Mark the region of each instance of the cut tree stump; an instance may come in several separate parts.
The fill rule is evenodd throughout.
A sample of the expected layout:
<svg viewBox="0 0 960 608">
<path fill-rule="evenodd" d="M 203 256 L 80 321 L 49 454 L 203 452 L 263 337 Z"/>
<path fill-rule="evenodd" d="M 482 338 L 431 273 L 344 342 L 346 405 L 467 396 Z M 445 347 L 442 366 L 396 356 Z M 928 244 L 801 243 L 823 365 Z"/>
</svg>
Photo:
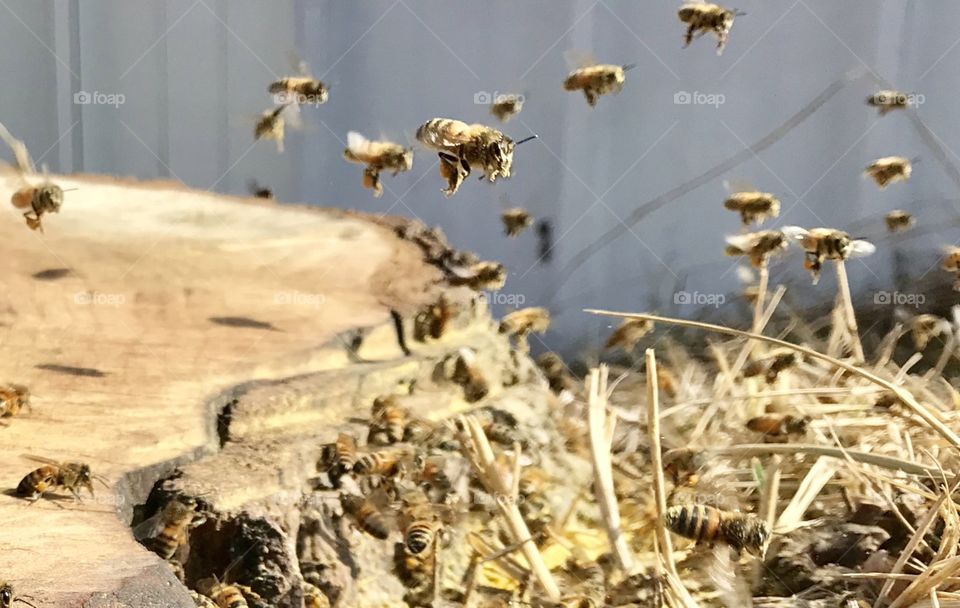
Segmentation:
<svg viewBox="0 0 960 608">
<path fill-rule="evenodd" d="M 4 421 L 0 481 L 9 491 L 0 497 L 0 580 L 8 580 L 39 607 L 194 606 L 166 564 L 135 541 L 129 528 L 135 505 L 144 502 L 153 485 L 179 465 L 203 469 L 202 459 L 218 453 L 221 460 L 237 457 L 242 447 L 219 453 L 225 429 L 217 427 L 218 415 L 239 385 L 269 392 L 269 381 L 379 364 L 353 362 L 343 335 L 354 328 L 375 328 L 361 355 L 392 369 L 405 361 L 388 324 L 390 309 L 409 315 L 436 296 L 439 271 L 425 263 L 419 248 L 398 238 L 385 220 L 341 211 L 274 204 L 190 190 L 169 182 L 142 182 L 98 176 L 53 177 L 67 192 L 61 213 L 43 216 L 44 234 L 28 229 L 19 211 L 6 202 L 0 221 L 0 258 L 4 289 L 0 306 L 0 381 L 25 384 L 33 393 L 32 408 Z M 79 503 L 59 492 L 31 504 L 11 493 L 22 477 L 37 466 L 22 454 L 86 463 L 109 484 Z M 263 466 L 243 478 L 223 481 L 252 495 L 227 492 L 238 508 L 248 497 L 263 495 Z M 11 172 L 0 176 L 0 196 L 5 202 L 21 183 Z M 301 411 L 303 418 L 263 424 L 263 428 L 316 424 L 322 419 Z M 236 416 L 235 436 L 256 432 L 256 424 Z M 424 361 L 415 351 L 410 364 Z M 349 415 L 341 408 L 333 416 Z"/>
</svg>

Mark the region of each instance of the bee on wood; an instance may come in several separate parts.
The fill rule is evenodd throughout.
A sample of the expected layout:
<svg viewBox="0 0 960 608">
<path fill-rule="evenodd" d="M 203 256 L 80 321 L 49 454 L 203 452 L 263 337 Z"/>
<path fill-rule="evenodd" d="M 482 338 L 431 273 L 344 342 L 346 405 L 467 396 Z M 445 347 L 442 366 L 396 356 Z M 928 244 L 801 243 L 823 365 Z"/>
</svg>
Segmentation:
<svg viewBox="0 0 960 608">
<path fill-rule="evenodd" d="M 186 543 L 188 531 L 204 523 L 207 519 L 197 511 L 198 504 L 195 498 L 187 496 L 178 496 L 165 504 L 162 510 L 155 516 L 146 520 L 134 529 L 135 537 L 165 560 L 170 561 L 176 554 L 178 549 Z"/>
<path fill-rule="evenodd" d="M 489 392 L 489 385 L 477 363 L 476 353 L 470 349 L 465 347 L 460 349 L 456 354 L 449 357 L 443 362 L 444 375 L 448 379 L 462 387 L 465 400 L 472 403 L 484 398 Z"/>
<path fill-rule="evenodd" d="M 370 439 L 373 443 L 386 444 L 402 442 L 409 415 L 407 408 L 402 405 L 396 395 L 380 396 L 375 399 L 371 410 Z"/>
<path fill-rule="evenodd" d="M 468 124 L 458 120 L 443 118 L 434 118 L 424 123 L 417 129 L 416 136 L 421 143 L 430 148 L 437 151 L 440 159 L 440 174 L 447 182 L 447 188 L 442 191 L 448 198 L 456 193 L 464 179 L 475 169 L 481 170 L 488 181 L 495 182 L 497 178 L 510 178 L 514 151 L 516 146 L 536 138 L 536 134 L 516 142 L 498 130 L 481 124 Z"/>
<path fill-rule="evenodd" d="M 894 210 L 885 215 L 884 219 L 888 230 L 891 233 L 897 233 L 908 229 L 914 225 L 916 220 L 910 213 L 900 210 Z"/>
<path fill-rule="evenodd" d="M 81 500 L 79 490 L 84 488 L 88 490 L 91 496 L 95 496 L 92 481 L 95 478 L 105 486 L 108 487 L 101 477 L 93 475 L 88 464 L 77 462 L 60 462 L 36 456 L 26 456 L 26 458 L 45 464 L 26 475 L 19 483 L 16 492 L 20 496 L 34 502 L 40 498 L 47 492 L 56 488 L 62 488 L 71 492 L 77 501 Z"/>
<path fill-rule="evenodd" d="M 506 280 L 506 270 L 502 264 L 489 261 L 481 261 L 466 267 L 455 267 L 451 269 L 448 281 L 451 286 L 466 286 L 475 291 L 496 291 L 502 288 Z"/>
<path fill-rule="evenodd" d="M 810 417 L 799 417 L 787 414 L 766 414 L 751 419 L 746 423 L 746 427 L 750 430 L 774 437 L 784 437 L 790 435 L 800 435 L 805 434 L 810 421 Z"/>
<path fill-rule="evenodd" d="M 506 236 L 512 238 L 517 236 L 532 225 L 534 220 L 531 215 L 525 210 L 521 208 L 513 208 L 505 210 L 501 214 L 501 218 L 503 223 Z"/>
<path fill-rule="evenodd" d="M 416 315 L 414 321 L 414 339 L 420 342 L 424 342 L 429 338 L 436 340 L 441 338 L 445 334 L 457 312 L 457 308 L 445 295 L 441 294 L 437 301 L 427 306 Z"/>
<path fill-rule="evenodd" d="M 629 318 L 621 322 L 620 326 L 612 332 L 605 344 L 606 349 L 622 348 L 624 351 L 629 352 L 635 348 L 639 341 L 653 330 L 653 322 L 645 319 Z"/>
<path fill-rule="evenodd" d="M 381 197 L 383 193 L 383 188 L 380 182 L 380 171 L 391 171 L 394 176 L 401 172 L 409 171 L 412 167 L 413 157 L 413 149 L 388 141 L 370 141 L 360 134 L 352 131 L 347 135 L 347 147 L 342 154 L 347 161 L 366 165 L 363 174 L 363 186 L 373 190 L 375 199 Z"/>
<path fill-rule="evenodd" d="M 670 506 L 665 515 L 665 523 L 672 532 L 698 542 L 725 543 L 737 551 L 745 549 L 752 554 L 761 556 L 772 533 L 764 520 L 752 515 L 731 511 L 726 511 L 702 504 L 686 504 Z"/>
<path fill-rule="evenodd" d="M 4 581 L 0 581 L 0 608 L 10 608 L 16 601 L 27 605 L 36 608 L 33 604 L 24 599 L 24 596 L 15 596 L 12 585 Z"/>
<path fill-rule="evenodd" d="M 632 65 L 595 64 L 580 67 L 568 75 L 563 84 L 564 90 L 569 91 L 582 90 L 590 107 L 595 107 L 600 96 L 608 94 L 618 94 L 622 89 L 625 83 L 625 73 L 636 66 Z"/>
<path fill-rule="evenodd" d="M 354 466 L 354 472 L 358 475 L 377 475 L 387 477 L 395 477 L 401 474 L 405 469 L 405 463 L 410 460 L 412 455 L 409 448 L 389 448 L 365 453 L 359 456 Z"/>
<path fill-rule="evenodd" d="M 294 76 L 286 76 L 271 83 L 268 88 L 268 92 L 274 95 L 278 104 L 285 104 L 292 103 L 300 105 L 308 104 L 320 105 L 328 101 L 329 91 L 325 84 L 311 76 L 306 63 L 301 61 L 293 61 L 298 74 Z"/>
<path fill-rule="evenodd" d="M 521 112 L 525 99 L 523 95 L 509 94 L 498 95 L 498 96 L 493 102 L 490 107 L 490 113 L 500 121 L 506 123 L 515 115 Z"/>
<path fill-rule="evenodd" d="M 705 2 L 690 2 L 683 5 L 678 11 L 678 16 L 681 22 L 687 24 L 687 29 L 684 38 L 684 47 L 689 46 L 694 39 L 708 33 L 712 32 L 717 39 L 717 56 L 721 55 L 726 43 L 735 18 L 747 14 L 736 9 L 727 9 L 717 4 Z"/>
<path fill-rule="evenodd" d="M 273 191 L 269 187 L 260 185 L 255 179 L 250 179 L 247 184 L 248 190 L 250 194 L 258 198 L 269 199 L 273 200 L 274 196 Z"/>
<path fill-rule="evenodd" d="M 941 264 L 941 268 L 946 271 L 954 274 L 955 280 L 952 288 L 956 291 L 960 291 L 960 247 L 949 246 L 943 249 L 944 256 Z"/>
<path fill-rule="evenodd" d="M 780 200 L 770 193 L 754 191 L 733 192 L 724 202 L 724 207 L 729 210 L 740 213 L 743 226 L 749 226 L 753 224 L 759 224 L 768 219 L 776 218 L 780 211 Z"/>
<path fill-rule="evenodd" d="M 872 162 L 864 171 L 864 175 L 873 179 L 877 185 L 881 190 L 885 189 L 887 185 L 898 182 L 904 182 L 908 181 L 912 173 L 912 165 L 909 158 L 897 156 L 890 156 L 877 159 Z"/>
<path fill-rule="evenodd" d="M 898 109 L 905 109 L 909 107 L 911 103 L 912 95 L 896 90 L 881 90 L 870 95 L 866 100 L 867 105 L 877 108 L 880 116 L 883 116 L 892 111 Z"/>
<path fill-rule="evenodd" d="M 284 104 L 263 112 L 255 123 L 254 130 L 254 140 L 268 139 L 275 140 L 278 153 L 284 153 L 284 140 L 286 127 L 289 121 L 290 126 L 297 127 L 301 124 L 299 116 L 299 106 L 292 104 Z"/>
<path fill-rule="evenodd" d="M 814 285 L 818 282 L 824 259 L 828 259 L 836 261 L 844 261 L 850 258 L 867 256 L 875 252 L 875 246 L 867 241 L 852 239 L 847 232 L 830 228 L 815 228 L 808 230 L 793 226 L 785 226 L 783 231 L 788 237 L 797 241 L 805 251 L 804 267 L 811 273 Z"/>
<path fill-rule="evenodd" d="M 0 418 L 17 416 L 20 410 L 30 406 L 30 390 L 25 386 L 17 384 L 11 384 L 7 385 L 0 385 Z"/>
<path fill-rule="evenodd" d="M 377 539 L 384 540 L 390 535 L 390 523 L 377 506 L 370 500 L 361 496 L 349 494 L 341 494 L 341 502 L 344 512 L 354 518 L 357 528 Z"/>
<path fill-rule="evenodd" d="M 45 179 L 43 183 L 37 184 L 30 184 L 26 176 L 36 176 L 37 172 L 25 143 L 13 137 L 6 127 L 0 124 L 0 138 L 9 146 L 15 157 L 19 176 L 24 185 L 11 196 L 11 204 L 18 209 L 27 209 L 23 215 L 29 229 L 43 231 L 42 216 L 48 213 L 58 213 L 64 201 L 64 193 L 73 189 L 65 190 L 58 185 Z"/>
<path fill-rule="evenodd" d="M 356 441 L 351 435 L 340 433 L 336 441 L 323 447 L 318 469 L 326 471 L 332 481 L 335 485 L 341 477 L 353 471 L 357 457 Z"/>
<path fill-rule="evenodd" d="M 302 584 L 304 600 L 304 608 L 330 608 L 331 605 L 329 599 L 319 588 L 312 584 L 305 581 Z"/>
<path fill-rule="evenodd" d="M 770 256 L 783 251 L 788 246 L 788 239 L 782 232 L 775 230 L 766 230 L 740 235 L 728 236 L 726 240 L 728 244 L 725 253 L 730 256 L 748 256 L 752 265 L 758 268 L 765 265 Z"/>
</svg>

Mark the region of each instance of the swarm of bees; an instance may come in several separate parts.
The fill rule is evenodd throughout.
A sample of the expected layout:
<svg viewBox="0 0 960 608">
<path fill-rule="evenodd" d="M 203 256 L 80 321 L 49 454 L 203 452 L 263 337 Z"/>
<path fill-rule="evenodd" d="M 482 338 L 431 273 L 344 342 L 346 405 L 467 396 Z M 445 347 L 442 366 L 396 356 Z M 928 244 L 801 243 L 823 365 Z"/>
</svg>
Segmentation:
<svg viewBox="0 0 960 608">
<path fill-rule="evenodd" d="M 908 212 L 900 210 L 894 210 L 885 215 L 885 223 L 889 232 L 894 233 L 905 231 L 915 224 L 915 218 Z"/>
<path fill-rule="evenodd" d="M 347 138 L 347 146 L 343 154 L 345 159 L 352 162 L 366 165 L 363 174 L 363 186 L 373 190 L 375 199 L 383 195 L 383 190 L 380 180 L 380 171 L 391 171 L 393 175 L 408 171 L 412 168 L 413 156 L 413 149 L 388 141 L 372 141 L 367 139 L 359 133 L 350 131 Z"/>
<path fill-rule="evenodd" d="M 912 172 L 912 165 L 909 158 L 898 156 L 891 156 L 877 159 L 870 164 L 864 171 L 865 176 L 872 178 L 881 190 L 885 189 L 887 185 L 898 182 L 905 182 L 909 180 Z"/>
<path fill-rule="evenodd" d="M 563 84 L 563 88 L 567 91 L 582 91 L 590 107 L 594 107 L 601 95 L 614 94 L 621 92 L 625 83 L 626 72 L 636 66 L 630 65 L 597 64 L 581 67 L 575 70 L 568 75 Z"/>
<path fill-rule="evenodd" d="M 724 207 L 729 210 L 740 213 L 743 226 L 749 226 L 753 224 L 759 224 L 768 219 L 776 218 L 779 214 L 781 203 L 773 194 L 755 191 L 742 191 L 731 194 L 724 202 Z"/>
<path fill-rule="evenodd" d="M 844 261 L 850 258 L 869 256 L 877 250 L 874 245 L 864 240 L 852 239 L 848 233 L 840 230 L 829 228 L 815 228 L 808 230 L 793 226 L 785 226 L 782 231 L 790 238 L 796 240 L 805 251 L 804 267 L 811 273 L 814 285 L 818 282 L 824 259 Z"/>
<path fill-rule="evenodd" d="M 880 115 L 883 116 L 892 111 L 898 109 L 905 109 L 909 107 L 911 97 L 909 94 L 895 90 L 881 90 L 872 94 L 867 98 L 866 103 L 871 106 L 877 108 Z"/>
<path fill-rule="evenodd" d="M 489 113 L 505 124 L 514 116 L 520 113 L 522 109 L 524 101 L 524 96 L 515 94 L 506 94 L 500 95 L 492 102 Z"/>
<path fill-rule="evenodd" d="M 707 33 L 713 33 L 717 40 L 717 56 L 721 55 L 726 43 L 735 18 L 747 14 L 736 9 L 727 9 L 717 4 L 705 2 L 689 2 L 681 7 L 678 11 L 678 16 L 681 22 L 687 24 L 687 29 L 684 38 L 684 47 L 689 46 L 693 40 Z"/>
</svg>

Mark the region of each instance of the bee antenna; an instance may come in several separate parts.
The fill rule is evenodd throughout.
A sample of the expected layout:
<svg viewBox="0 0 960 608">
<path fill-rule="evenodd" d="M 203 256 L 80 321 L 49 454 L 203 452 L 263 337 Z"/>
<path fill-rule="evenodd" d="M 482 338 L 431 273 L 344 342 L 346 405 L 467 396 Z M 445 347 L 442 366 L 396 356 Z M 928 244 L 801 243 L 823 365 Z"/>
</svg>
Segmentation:
<svg viewBox="0 0 960 608">
<path fill-rule="evenodd" d="M 622 66 L 621 69 L 625 72 L 637 67 L 638 64 L 634 63 L 630 63 L 632 64 L 627 64 Z"/>
<path fill-rule="evenodd" d="M 747 12 L 735 8 L 733 11 L 734 16 L 743 16 L 747 15 Z"/>
<path fill-rule="evenodd" d="M 36 608 L 36 606 L 22 598 L 24 597 L 28 597 L 31 599 L 36 599 L 31 596 L 19 596 L 15 598 L 14 598 L 13 602 L 20 602 L 26 604 L 32 608 Z"/>
<path fill-rule="evenodd" d="M 536 133 L 532 135 L 527 137 L 523 139 L 516 142 L 515 141 L 515 146 L 517 146 L 524 143 L 538 138 L 539 137 Z"/>
</svg>

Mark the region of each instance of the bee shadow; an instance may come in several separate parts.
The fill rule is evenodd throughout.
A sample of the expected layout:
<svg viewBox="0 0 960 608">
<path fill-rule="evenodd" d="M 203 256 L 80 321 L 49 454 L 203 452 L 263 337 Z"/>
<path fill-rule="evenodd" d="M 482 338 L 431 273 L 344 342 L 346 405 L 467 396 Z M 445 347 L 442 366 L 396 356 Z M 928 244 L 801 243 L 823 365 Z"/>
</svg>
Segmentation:
<svg viewBox="0 0 960 608">
<path fill-rule="evenodd" d="M 34 367 L 38 369 L 69 375 L 84 377 L 101 378 L 106 377 L 108 374 L 98 369 L 72 366 L 68 366 L 56 364 L 39 364 Z"/>
<path fill-rule="evenodd" d="M 215 324 L 228 327 L 265 330 L 270 331 L 283 331 L 270 323 L 246 317 L 224 316 L 226 317 L 209 317 L 208 320 Z"/>
<path fill-rule="evenodd" d="M 73 271 L 69 268 L 50 268 L 35 273 L 31 275 L 34 279 L 42 281 L 51 281 L 58 280 L 73 274 Z"/>
</svg>

